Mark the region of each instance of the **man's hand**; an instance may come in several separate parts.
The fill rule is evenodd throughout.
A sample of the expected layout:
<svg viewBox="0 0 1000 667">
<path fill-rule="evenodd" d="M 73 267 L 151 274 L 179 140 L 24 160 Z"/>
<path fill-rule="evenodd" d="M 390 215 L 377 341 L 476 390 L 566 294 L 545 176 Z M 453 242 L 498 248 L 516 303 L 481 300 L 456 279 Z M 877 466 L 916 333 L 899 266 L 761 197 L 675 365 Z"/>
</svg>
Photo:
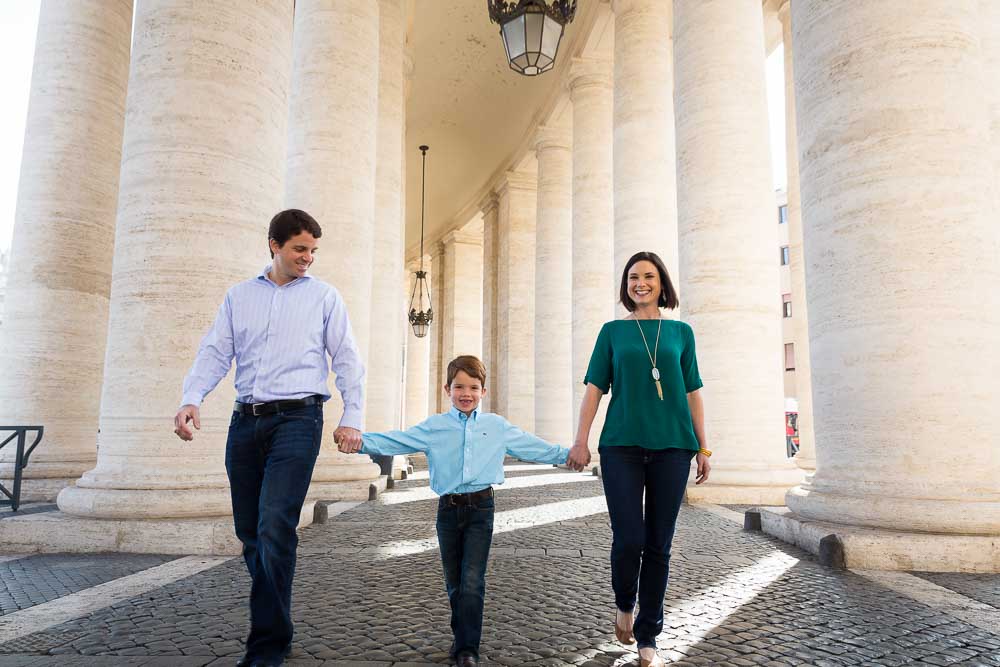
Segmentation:
<svg viewBox="0 0 1000 667">
<path fill-rule="evenodd" d="M 199 407 L 192 405 L 183 405 L 175 416 L 174 421 L 174 432 L 182 441 L 189 441 L 193 440 L 194 434 L 187 422 L 193 423 L 194 428 L 200 430 L 200 416 Z"/>
<path fill-rule="evenodd" d="M 699 453 L 696 456 L 697 471 L 696 474 L 696 486 L 701 484 L 709 479 L 709 474 L 711 469 L 711 465 L 708 457 L 703 454 Z"/>
<path fill-rule="evenodd" d="M 591 455 L 587 442 L 574 444 L 570 450 L 567 462 L 567 466 L 572 469 L 577 471 L 581 471 L 590 463 Z"/>
<path fill-rule="evenodd" d="M 361 432 L 355 428 L 341 426 L 337 428 L 334 434 L 334 440 L 340 452 L 349 454 L 359 452 L 362 446 Z"/>
</svg>

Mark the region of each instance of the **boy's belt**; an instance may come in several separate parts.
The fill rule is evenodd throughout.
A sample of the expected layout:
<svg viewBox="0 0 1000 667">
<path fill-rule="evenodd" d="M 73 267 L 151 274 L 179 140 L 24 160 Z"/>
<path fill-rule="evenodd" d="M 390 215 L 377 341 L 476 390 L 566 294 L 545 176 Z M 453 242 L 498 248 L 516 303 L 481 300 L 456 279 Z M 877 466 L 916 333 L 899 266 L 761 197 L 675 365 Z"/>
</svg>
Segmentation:
<svg viewBox="0 0 1000 667">
<path fill-rule="evenodd" d="M 323 402 L 322 396 L 314 395 L 299 399 L 294 399 L 278 400 L 269 402 L 253 403 L 244 403 L 236 401 L 234 405 L 234 411 L 244 415 L 260 416 L 279 413 L 278 412 L 297 409 Z"/>
<path fill-rule="evenodd" d="M 492 498 L 494 494 L 492 486 L 475 492 L 452 494 L 446 494 L 441 497 L 449 504 L 454 505 L 464 505 L 473 503 L 477 501 Z"/>
</svg>

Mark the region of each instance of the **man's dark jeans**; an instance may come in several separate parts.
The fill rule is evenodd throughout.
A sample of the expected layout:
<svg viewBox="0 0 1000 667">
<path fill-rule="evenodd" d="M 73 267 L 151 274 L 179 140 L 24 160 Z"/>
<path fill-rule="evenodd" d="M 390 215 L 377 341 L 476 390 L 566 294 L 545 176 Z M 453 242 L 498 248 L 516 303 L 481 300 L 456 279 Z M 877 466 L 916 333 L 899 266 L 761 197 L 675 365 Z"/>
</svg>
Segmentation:
<svg viewBox="0 0 1000 667">
<path fill-rule="evenodd" d="M 654 647 L 663 625 L 663 602 L 667 586 L 671 543 L 689 475 L 690 463 L 695 451 L 675 448 L 657 450 L 635 447 L 614 446 L 600 448 L 600 468 L 613 534 L 611 557 L 612 583 L 617 608 L 626 612 L 632 612 L 638 597 L 639 611 L 634 621 L 633 632 L 639 648 Z"/>
<path fill-rule="evenodd" d="M 466 504 L 453 505 L 445 496 L 439 500 L 437 519 L 437 532 L 447 591 L 451 609 L 451 626 L 454 637 L 453 651 L 455 655 L 467 651 L 478 658 L 481 638 L 485 591 L 485 576 L 492 539 L 495 506 L 493 496 Z"/>
<path fill-rule="evenodd" d="M 250 599 L 251 628 L 247 641 L 247 656 L 252 659 L 280 661 L 289 649 L 293 633 L 290 611 L 292 584 L 296 561 L 297 535 L 296 530 L 320 445 L 323 423 L 322 404 L 317 404 L 259 417 L 233 413 L 227 442 L 225 463 L 230 483 L 236 535 L 243 544 L 243 556 L 252 580 Z"/>
</svg>

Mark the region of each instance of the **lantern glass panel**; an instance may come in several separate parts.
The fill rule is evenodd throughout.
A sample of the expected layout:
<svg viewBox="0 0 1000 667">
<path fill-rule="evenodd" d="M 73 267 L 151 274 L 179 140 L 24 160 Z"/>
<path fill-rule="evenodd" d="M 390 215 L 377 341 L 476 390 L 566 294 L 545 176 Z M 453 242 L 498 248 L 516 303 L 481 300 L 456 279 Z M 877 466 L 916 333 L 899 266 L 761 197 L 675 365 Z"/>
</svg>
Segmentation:
<svg viewBox="0 0 1000 667">
<path fill-rule="evenodd" d="M 539 52 L 542 48 L 543 28 L 545 24 L 546 15 L 535 12 L 530 12 L 525 15 L 525 20 L 526 50 L 530 52 Z"/>
<path fill-rule="evenodd" d="M 522 15 L 503 25 L 503 33 L 504 41 L 506 45 L 509 59 L 513 62 L 519 57 L 522 57 L 525 52 L 525 16 Z"/>
<path fill-rule="evenodd" d="M 547 58 L 547 62 L 543 61 L 539 61 L 539 66 L 543 67 L 555 59 L 563 30 L 563 26 L 550 17 L 545 15 L 544 20 L 544 29 L 540 49 L 541 53 Z"/>
</svg>

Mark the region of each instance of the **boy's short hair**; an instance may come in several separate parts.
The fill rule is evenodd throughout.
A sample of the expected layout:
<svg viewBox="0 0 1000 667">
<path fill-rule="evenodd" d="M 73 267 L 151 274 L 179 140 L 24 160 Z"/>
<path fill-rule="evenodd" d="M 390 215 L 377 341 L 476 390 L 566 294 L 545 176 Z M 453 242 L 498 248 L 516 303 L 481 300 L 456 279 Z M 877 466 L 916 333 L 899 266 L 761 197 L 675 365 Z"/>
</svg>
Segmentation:
<svg viewBox="0 0 1000 667">
<path fill-rule="evenodd" d="M 451 385 L 458 372 L 463 371 L 471 377 L 479 379 L 484 387 L 486 383 L 486 371 L 485 366 L 481 360 L 475 356 L 471 355 L 461 355 L 452 360 L 448 365 L 447 370 L 447 385 Z"/>
</svg>

